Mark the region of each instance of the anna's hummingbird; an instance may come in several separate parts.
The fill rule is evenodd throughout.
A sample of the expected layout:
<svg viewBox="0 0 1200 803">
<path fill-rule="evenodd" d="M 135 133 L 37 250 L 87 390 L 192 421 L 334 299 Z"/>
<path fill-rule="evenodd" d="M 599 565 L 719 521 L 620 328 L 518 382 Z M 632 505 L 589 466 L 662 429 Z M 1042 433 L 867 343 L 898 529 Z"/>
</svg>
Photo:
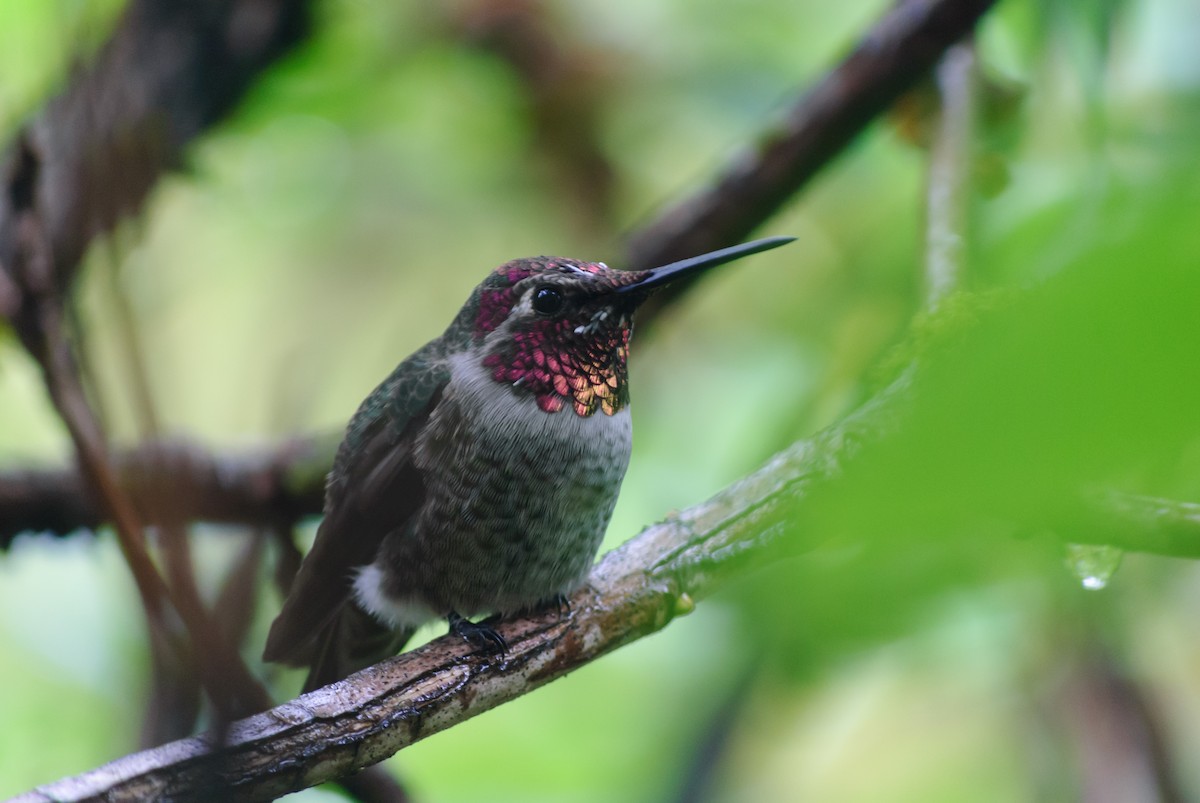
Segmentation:
<svg viewBox="0 0 1200 803">
<path fill-rule="evenodd" d="M 782 245 L 794 238 L 762 239 L 645 271 L 619 271 L 600 264 L 554 257 L 518 259 L 498 267 L 474 291 L 446 331 L 402 362 L 363 402 L 349 424 L 327 482 L 324 520 L 267 640 L 264 659 L 311 667 L 305 690 L 330 683 L 398 651 L 419 625 L 438 617 L 448 618 L 453 630 L 488 648 L 502 650 L 505 643 L 490 627 L 463 618 L 488 613 L 513 613 L 563 598 L 584 583 L 612 513 L 632 449 L 627 362 L 633 312 L 656 288 L 704 269 Z"/>
</svg>

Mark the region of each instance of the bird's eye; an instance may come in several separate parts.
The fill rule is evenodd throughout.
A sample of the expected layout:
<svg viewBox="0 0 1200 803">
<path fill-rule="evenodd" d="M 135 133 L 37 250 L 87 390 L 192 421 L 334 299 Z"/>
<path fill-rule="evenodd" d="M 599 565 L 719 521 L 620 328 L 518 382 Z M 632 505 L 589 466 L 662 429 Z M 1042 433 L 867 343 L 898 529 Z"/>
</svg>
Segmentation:
<svg viewBox="0 0 1200 803">
<path fill-rule="evenodd" d="M 562 295 L 558 290 L 548 287 L 543 287 L 535 291 L 532 305 L 534 310 L 539 313 L 545 315 L 552 315 L 561 310 L 564 302 Z"/>
</svg>

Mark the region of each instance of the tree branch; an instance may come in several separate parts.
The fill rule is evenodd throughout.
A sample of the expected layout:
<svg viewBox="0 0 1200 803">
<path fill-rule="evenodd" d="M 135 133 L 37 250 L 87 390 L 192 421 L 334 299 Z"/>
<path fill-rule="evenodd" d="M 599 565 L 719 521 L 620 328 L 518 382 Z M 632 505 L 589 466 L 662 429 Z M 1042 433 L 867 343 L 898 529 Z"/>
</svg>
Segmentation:
<svg viewBox="0 0 1200 803">
<path fill-rule="evenodd" d="M 796 530 L 796 516 L 816 488 L 835 481 L 861 444 L 886 436 L 907 404 L 911 382 L 903 376 L 842 422 L 776 456 L 767 465 L 703 503 L 667 518 L 606 555 L 594 569 L 588 585 L 571 598 L 572 615 L 561 617 L 554 610 L 497 625 L 511 648 L 501 661 L 476 656 L 457 638 L 446 637 L 381 663 L 347 679 L 230 726 L 222 749 L 214 750 L 211 737 L 194 737 L 123 758 L 95 770 L 43 786 L 15 799 L 21 803 L 98 800 L 113 802 L 163 796 L 180 801 L 208 799 L 218 794 L 232 800 L 263 800 L 333 779 L 382 760 L 413 743 L 539 687 L 615 649 L 661 629 L 735 575 L 745 574 L 782 553 L 794 554 L 819 545 L 822 532 Z M 1111 529 L 1127 533 L 1127 524 L 1145 518 L 1150 531 L 1162 531 L 1164 538 L 1148 540 L 1155 547 L 1169 547 L 1181 554 L 1200 555 L 1200 506 L 1121 495 L 1106 495 L 1103 504 L 1132 514 Z"/>
<path fill-rule="evenodd" d="M 126 488 L 144 522 L 159 523 L 167 515 L 185 520 L 269 526 L 322 512 L 324 480 L 336 445 L 336 434 L 326 437 L 298 438 L 264 449 L 235 454 L 212 455 L 197 444 L 178 440 L 150 441 L 113 456 L 114 468 L 122 487 Z M 0 551 L 9 547 L 16 536 L 23 532 L 46 532 L 65 535 L 106 522 L 104 510 L 75 467 L 49 469 L 0 471 Z"/>
<path fill-rule="evenodd" d="M 0 204 L 0 313 L 10 320 L 23 345 L 42 367 L 48 391 L 75 444 L 84 481 L 76 482 L 75 491 L 90 488 L 92 508 L 103 506 L 105 518 L 116 522 L 119 539 L 152 621 L 169 592 L 144 549 L 136 512 L 113 475 L 103 436 L 78 381 L 64 326 L 65 299 L 86 249 L 96 237 L 112 230 L 121 218 L 137 211 L 162 172 L 179 164 L 185 144 L 230 109 L 261 70 L 300 38 L 307 26 L 307 0 L 219 0 L 199 4 L 177 0 L 136 0 L 126 9 L 114 33 L 92 65 L 20 132 L 2 161 Z"/>
<path fill-rule="evenodd" d="M 876 23 L 850 54 L 800 99 L 777 128 L 760 135 L 756 146 L 729 165 L 710 188 L 679 204 L 631 237 L 626 267 L 637 269 L 653 267 L 736 243 L 777 212 L 792 195 L 855 139 L 866 126 L 927 73 L 950 46 L 969 34 L 995 0 L 903 0 Z M 638 320 L 646 321 L 686 290 L 687 282 L 677 282 L 644 304 Z"/>
<path fill-rule="evenodd" d="M 779 455 L 765 467 L 707 501 L 651 527 L 603 558 L 593 571 L 588 585 L 571 598 L 572 614 L 562 617 L 554 610 L 497 625 L 510 647 L 501 661 L 475 656 L 459 638 L 445 637 L 381 663 L 347 679 L 229 726 L 223 748 L 214 750 L 209 736 L 190 738 L 126 757 L 88 773 L 43 786 L 14 800 L 24 803 L 95 800 L 117 801 L 165 798 L 180 801 L 208 799 L 215 795 L 234 800 L 265 800 L 338 777 L 382 760 L 406 746 L 535 689 L 623 645 L 661 629 L 714 590 L 727 570 L 747 571 L 778 531 L 779 518 L 808 482 L 834 471 L 854 438 L 849 434 L 887 413 L 874 404 L 830 430 Z"/>
<path fill-rule="evenodd" d="M 1200 559 L 1200 504 L 1171 499 L 1109 491 L 1085 494 L 1071 519 L 1075 524 L 1062 532 L 1063 538 L 1073 543 L 1112 546 L 1123 550 L 1179 558 Z"/>
<path fill-rule="evenodd" d="M 30 278 L 20 259 L 24 210 L 37 208 L 54 258 L 49 275 L 40 277 L 43 289 L 62 291 L 69 285 L 90 242 L 139 209 L 162 172 L 179 166 L 186 143 L 229 111 L 263 69 L 304 36 L 308 26 L 308 0 L 213 0 L 201 4 L 184 0 L 135 0 L 126 10 L 112 37 L 92 64 L 19 133 L 1 162 L 0 238 L 0 314 L 12 321 L 24 342 L 34 322 Z"/>
<path fill-rule="evenodd" d="M 854 439 L 848 432 L 874 415 L 875 403 L 836 428 L 790 450 L 759 472 L 706 503 L 654 527 L 604 559 L 574 602 L 575 613 L 563 622 L 551 613 L 501 625 L 512 649 L 498 666 L 467 657 L 462 644 L 446 639 L 373 667 L 351 679 L 232 725 L 214 751 L 211 737 L 184 740 L 120 760 L 93 772 L 44 787 L 20 799 L 200 799 L 219 794 L 250 800 L 269 798 L 345 774 L 380 761 L 406 745 L 546 683 L 599 656 L 665 626 L 673 616 L 690 611 L 693 598 L 709 594 L 726 571 L 751 567 L 782 526 L 780 514 L 812 479 L 829 475 Z M 168 80 L 131 105 L 134 133 L 126 143 L 104 115 L 71 117 L 105 95 L 83 81 L 20 138 L 14 168 L 3 176 L 10 190 L 0 208 L 0 307 L 35 356 L 47 347 L 38 337 L 38 300 L 43 291 L 62 297 L 89 241 L 141 204 L 160 171 L 174 164 L 185 142 L 235 99 L 243 85 L 195 117 L 165 115 L 169 135 L 155 137 L 164 116 L 156 101 L 168 106 L 179 89 Z M 660 253 L 696 253 L 711 247 L 689 244 L 688 238 L 738 239 L 769 215 L 952 42 L 968 30 L 991 3 L 980 0 L 911 0 L 885 20 L 879 31 L 801 105 L 799 116 L 817 129 L 791 130 L 765 144 L 760 163 L 736 166 L 707 198 L 720 203 L 689 220 L 689 213 L 704 209 L 705 197 L 664 218 L 662 232 L 647 231 L 640 243 L 656 243 Z M 47 214 L 51 258 L 36 275 L 27 270 L 22 257 L 21 220 L 31 208 Z M 70 149 L 79 143 L 121 156 L 132 145 L 134 171 L 128 176 L 108 175 L 108 161 Z M 107 57 L 117 62 L 112 74 L 126 77 L 117 36 L 90 77 L 102 82 Z M 863 71 L 865 85 L 846 100 L 832 88 Z M 62 183 L 83 179 L 65 205 L 52 192 Z M 236 5 L 263 13 L 269 4 L 232 1 L 216 5 L 232 14 Z M 166 7 L 145 2 L 132 5 L 127 21 Z M 63 149 L 57 133 L 83 131 Z M 648 263 L 671 260 L 650 250 L 643 252 Z M 739 212 L 726 218 L 720 212 L 728 201 Z M 65 124 L 45 126 L 66 108 Z M 822 127 L 834 136 L 806 140 Z M 796 142 L 812 149 L 797 159 Z M 199 52 L 222 51 L 205 41 Z M 832 107 L 845 116 L 823 119 Z M 272 4 L 277 21 L 286 5 Z M 113 183 L 112 195 L 95 189 Z"/>
<path fill-rule="evenodd" d="M 141 207 L 161 173 L 180 165 L 185 144 L 231 109 L 259 73 L 305 34 L 308 22 L 308 0 L 217 0 L 199 4 L 182 0 L 135 0 L 125 11 L 111 38 L 92 64 L 19 133 L 0 162 L 0 313 L 8 319 L 28 351 L 45 367 L 54 357 L 45 323 L 67 294 L 85 251 L 94 240 Z M 7 543 L 15 526 L 72 529 L 102 520 L 97 497 L 82 494 L 83 482 L 61 488 L 55 499 L 30 499 L 27 493 L 17 495 L 27 503 L 21 511 L 0 508 L 0 543 Z M 16 490 L 46 489 L 36 478 L 26 476 Z M 12 499 L 11 485 L 0 498 Z"/>
</svg>

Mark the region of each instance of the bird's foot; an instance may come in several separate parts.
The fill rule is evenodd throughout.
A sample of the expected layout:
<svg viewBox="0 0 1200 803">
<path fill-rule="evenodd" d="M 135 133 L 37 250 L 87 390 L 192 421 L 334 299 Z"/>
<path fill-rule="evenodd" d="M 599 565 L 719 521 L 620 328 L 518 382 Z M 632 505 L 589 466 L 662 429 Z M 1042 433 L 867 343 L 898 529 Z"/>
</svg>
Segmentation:
<svg viewBox="0 0 1200 803">
<path fill-rule="evenodd" d="M 447 618 L 450 628 L 450 632 L 460 636 L 473 646 L 489 654 L 504 654 L 508 648 L 507 642 L 498 632 L 485 622 L 475 623 L 463 617 L 455 612 L 451 612 Z"/>
<path fill-rule="evenodd" d="M 566 594 L 559 592 L 553 596 L 549 602 L 553 604 L 560 620 L 572 618 L 573 610 L 569 599 Z"/>
</svg>

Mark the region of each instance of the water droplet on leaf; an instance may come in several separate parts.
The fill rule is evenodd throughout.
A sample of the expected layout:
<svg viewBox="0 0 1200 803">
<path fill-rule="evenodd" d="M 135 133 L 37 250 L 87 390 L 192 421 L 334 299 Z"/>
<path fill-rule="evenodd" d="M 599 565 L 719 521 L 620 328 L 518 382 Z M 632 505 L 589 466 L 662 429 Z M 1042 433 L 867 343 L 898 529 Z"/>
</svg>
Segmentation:
<svg viewBox="0 0 1200 803">
<path fill-rule="evenodd" d="M 1087 590 L 1103 590 L 1119 566 L 1124 554 L 1122 550 L 1112 546 L 1078 544 L 1072 543 L 1067 545 L 1066 560 L 1067 566 Z"/>
</svg>

